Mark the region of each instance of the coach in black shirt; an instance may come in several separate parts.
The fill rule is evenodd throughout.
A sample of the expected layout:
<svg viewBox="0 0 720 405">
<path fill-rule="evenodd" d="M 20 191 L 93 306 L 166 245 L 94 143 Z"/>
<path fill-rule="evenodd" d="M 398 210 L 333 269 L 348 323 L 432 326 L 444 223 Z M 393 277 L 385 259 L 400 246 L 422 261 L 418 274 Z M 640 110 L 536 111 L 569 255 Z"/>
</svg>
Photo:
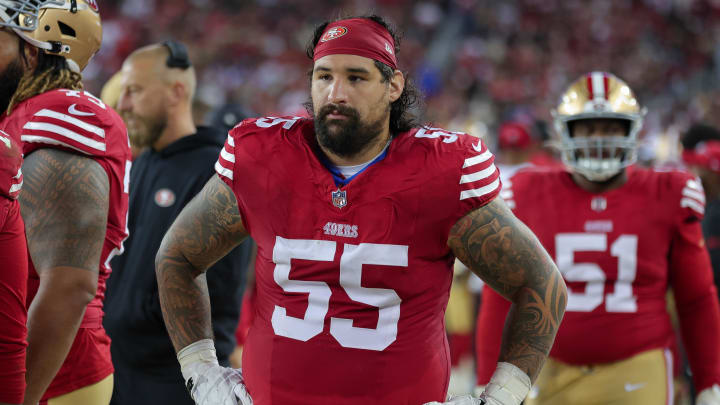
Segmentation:
<svg viewBox="0 0 720 405">
<path fill-rule="evenodd" d="M 133 162 L 130 178 L 129 237 L 125 242 L 125 252 L 110 262 L 113 272 L 109 280 L 105 304 L 104 326 L 112 339 L 111 349 L 115 372 L 112 405 L 194 404 L 186 391 L 175 352 L 165 328 L 159 303 L 154 267 L 154 258 L 165 233 L 181 210 L 201 189 L 214 172 L 214 166 L 223 145 L 223 134 L 211 128 L 195 126 L 191 115 L 191 105 L 196 83 L 195 74 L 182 43 L 168 42 L 144 47 L 132 53 L 124 63 L 122 70 L 122 91 L 117 108 L 127 125 L 131 143 L 146 150 Z M 206 275 L 211 299 L 213 326 L 218 359 L 227 365 L 229 356 L 235 345 L 234 333 L 238 322 L 244 277 L 250 253 L 250 242 L 246 242 L 217 263 Z"/>
</svg>

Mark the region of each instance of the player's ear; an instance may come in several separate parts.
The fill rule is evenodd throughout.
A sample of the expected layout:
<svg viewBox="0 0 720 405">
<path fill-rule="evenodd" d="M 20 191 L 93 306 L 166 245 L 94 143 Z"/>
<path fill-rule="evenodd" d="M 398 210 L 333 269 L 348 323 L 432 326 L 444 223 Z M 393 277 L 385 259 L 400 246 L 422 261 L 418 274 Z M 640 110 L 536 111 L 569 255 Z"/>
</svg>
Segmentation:
<svg viewBox="0 0 720 405">
<path fill-rule="evenodd" d="M 186 86 L 180 81 L 175 80 L 171 84 L 169 90 L 169 96 L 171 105 L 175 105 L 185 101 L 188 97 Z"/>
<path fill-rule="evenodd" d="M 389 85 L 389 97 L 391 102 L 393 102 L 400 98 L 404 89 L 405 83 L 405 79 L 403 73 L 399 70 L 395 70 L 392 77 L 390 78 Z"/>
<path fill-rule="evenodd" d="M 34 46 L 28 44 L 23 41 L 22 56 L 23 66 L 26 72 L 34 72 L 37 66 L 40 54 L 40 49 Z"/>
</svg>

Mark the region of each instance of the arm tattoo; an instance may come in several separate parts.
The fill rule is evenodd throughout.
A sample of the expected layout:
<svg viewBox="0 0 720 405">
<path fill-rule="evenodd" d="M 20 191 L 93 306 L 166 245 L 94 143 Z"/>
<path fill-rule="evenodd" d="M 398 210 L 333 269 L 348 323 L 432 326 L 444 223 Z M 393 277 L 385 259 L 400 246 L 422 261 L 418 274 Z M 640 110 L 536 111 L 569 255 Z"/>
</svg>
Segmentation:
<svg viewBox="0 0 720 405">
<path fill-rule="evenodd" d="M 566 288 L 561 276 L 553 262 L 532 232 L 514 216 L 501 199 L 496 199 L 491 203 L 472 212 L 459 220 L 451 230 L 448 245 L 459 260 L 465 264 L 491 287 L 514 303 L 506 321 L 500 357 L 500 361 L 513 363 L 527 373 L 534 382 L 550 350 L 563 315 L 567 300 Z"/>
<path fill-rule="evenodd" d="M 238 207 L 236 199 L 230 187 L 215 175 L 208 182 L 201 192 L 185 207 L 166 234 L 156 257 L 156 272 L 161 306 L 166 326 L 176 351 L 198 340 L 213 337 L 210 316 L 210 303 L 204 271 L 240 243 L 247 236 Z"/>
<path fill-rule="evenodd" d="M 40 149 L 27 156 L 22 167 L 24 175 L 24 186 L 20 195 L 21 213 L 24 220 L 30 254 L 36 270 L 40 273 L 49 268 L 63 266 L 78 268 L 97 273 L 106 232 L 110 189 L 108 177 L 101 165 L 95 161 L 87 157 L 54 149 Z"/>
</svg>

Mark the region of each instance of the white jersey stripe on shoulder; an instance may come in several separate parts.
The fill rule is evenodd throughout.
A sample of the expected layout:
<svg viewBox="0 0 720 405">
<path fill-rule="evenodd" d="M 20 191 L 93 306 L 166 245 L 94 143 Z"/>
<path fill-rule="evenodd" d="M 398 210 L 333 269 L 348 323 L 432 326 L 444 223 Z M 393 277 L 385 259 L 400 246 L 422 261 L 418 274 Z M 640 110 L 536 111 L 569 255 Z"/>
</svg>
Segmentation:
<svg viewBox="0 0 720 405">
<path fill-rule="evenodd" d="M 34 143 L 42 143 L 63 146 L 80 152 L 87 155 L 92 155 L 88 151 L 59 140 L 57 139 L 34 135 L 21 135 L 21 140 L 25 142 Z M 105 145 L 101 143 L 102 149 L 100 150 L 105 151 Z"/>
<path fill-rule="evenodd" d="M 497 170 L 494 164 L 492 164 L 487 168 L 478 172 L 473 173 L 461 176 L 460 183 L 461 184 L 473 182 L 490 177 Z"/>
<path fill-rule="evenodd" d="M 228 144 L 232 147 L 234 148 L 235 146 L 233 137 L 230 135 L 228 135 Z"/>
<path fill-rule="evenodd" d="M 221 151 L 220 156 L 225 160 L 232 163 L 235 163 L 235 156 L 229 152 L 228 153 L 224 147 Z"/>
<path fill-rule="evenodd" d="M 481 197 L 486 195 L 496 190 L 500 185 L 500 179 L 498 178 L 488 185 L 477 189 L 465 190 L 460 193 L 460 201 L 468 198 L 477 197 Z"/>
<path fill-rule="evenodd" d="M 231 180 L 233 180 L 233 171 L 224 167 L 220 164 L 220 161 L 217 161 L 215 165 L 215 169 L 218 174 Z"/>
<path fill-rule="evenodd" d="M 14 193 L 22 189 L 23 181 L 20 181 L 22 182 L 16 184 L 12 184 L 9 190 L 9 193 Z"/>
<path fill-rule="evenodd" d="M 692 189 L 700 191 L 704 191 L 700 182 L 693 179 L 691 179 L 686 181 L 686 187 Z"/>
<path fill-rule="evenodd" d="M 20 179 L 21 175 L 22 177 L 22 171 L 20 167 L 16 175 L 12 177 L 14 178 L 12 179 Z"/>
<path fill-rule="evenodd" d="M 33 130 L 48 132 L 67 138 L 94 149 L 105 151 L 106 147 L 105 143 L 90 138 L 79 134 L 66 128 L 54 124 L 35 122 L 27 122 L 23 128 Z"/>
<path fill-rule="evenodd" d="M 60 113 L 47 109 L 43 109 L 34 114 L 36 116 L 53 118 L 61 121 L 69 123 L 78 127 L 86 131 L 97 135 L 105 139 L 105 131 L 101 128 L 94 125 L 89 124 L 81 120 L 65 114 Z"/>
<path fill-rule="evenodd" d="M 704 193 L 685 187 L 682 191 L 682 195 L 686 197 L 692 198 L 699 201 L 700 203 L 705 204 L 706 201 Z"/>
<path fill-rule="evenodd" d="M 478 164 L 479 164 L 486 161 L 492 157 L 492 153 L 488 150 L 485 151 L 485 152 L 479 155 L 475 156 L 465 159 L 463 166 L 463 168 L 464 168 Z"/>
<path fill-rule="evenodd" d="M 688 207 L 702 215 L 704 215 L 704 205 L 700 204 L 696 200 L 688 198 L 682 198 L 680 204 L 682 208 Z"/>
</svg>

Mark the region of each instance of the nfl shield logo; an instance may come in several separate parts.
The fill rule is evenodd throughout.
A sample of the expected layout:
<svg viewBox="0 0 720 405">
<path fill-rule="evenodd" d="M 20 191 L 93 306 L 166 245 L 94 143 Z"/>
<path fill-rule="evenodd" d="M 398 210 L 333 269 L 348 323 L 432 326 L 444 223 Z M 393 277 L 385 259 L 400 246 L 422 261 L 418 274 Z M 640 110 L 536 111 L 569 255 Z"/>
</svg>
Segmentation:
<svg viewBox="0 0 720 405">
<path fill-rule="evenodd" d="M 597 196 L 599 197 L 594 197 L 591 201 L 591 209 L 597 212 L 599 212 L 603 211 L 607 209 L 607 200 L 603 197 Z"/>
<path fill-rule="evenodd" d="M 333 205 L 337 207 L 337 208 L 341 208 L 347 205 L 346 191 L 342 191 L 339 189 L 336 191 L 332 192 L 331 196 Z"/>
</svg>

